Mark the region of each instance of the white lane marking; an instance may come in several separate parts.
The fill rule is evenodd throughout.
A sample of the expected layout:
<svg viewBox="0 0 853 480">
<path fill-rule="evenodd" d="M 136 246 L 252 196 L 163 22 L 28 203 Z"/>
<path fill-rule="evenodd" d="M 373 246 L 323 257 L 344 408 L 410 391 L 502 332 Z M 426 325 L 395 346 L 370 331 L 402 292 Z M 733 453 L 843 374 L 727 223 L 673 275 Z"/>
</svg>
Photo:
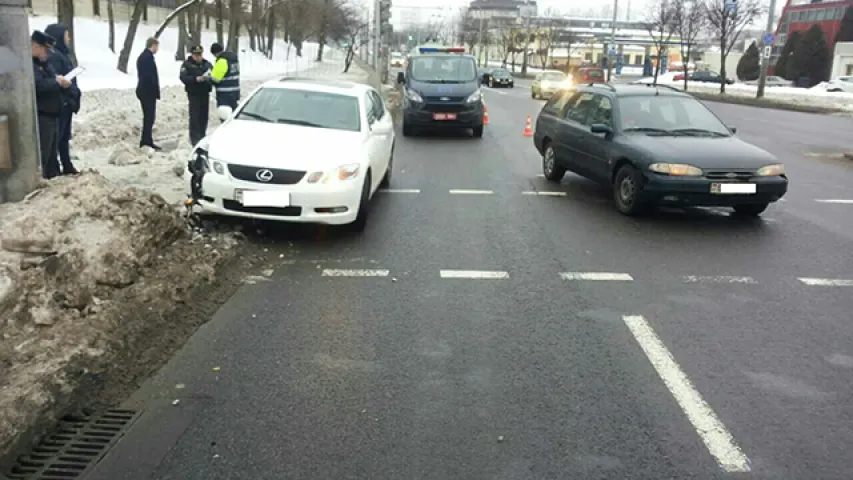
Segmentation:
<svg viewBox="0 0 853 480">
<path fill-rule="evenodd" d="M 378 191 L 385 193 L 397 193 L 416 194 L 421 192 L 420 189 L 381 189 Z"/>
<path fill-rule="evenodd" d="M 521 193 L 524 195 L 539 196 L 566 196 L 567 194 L 566 192 L 550 191 L 525 191 Z"/>
<path fill-rule="evenodd" d="M 820 203 L 837 204 L 853 204 L 853 199 L 816 199 L 815 201 Z"/>
<path fill-rule="evenodd" d="M 832 286 L 849 287 L 853 287 L 853 280 L 849 279 L 836 279 L 814 278 L 808 278 L 800 277 L 799 280 L 803 283 L 810 286 Z"/>
<path fill-rule="evenodd" d="M 441 270 L 440 273 L 441 278 L 468 279 L 509 279 L 509 274 L 505 271 L 487 271 L 465 270 Z"/>
<path fill-rule="evenodd" d="M 545 175 L 543 174 L 537 174 L 536 177 L 539 178 L 545 178 Z"/>
<path fill-rule="evenodd" d="M 558 275 L 564 280 L 578 280 L 601 281 L 634 281 L 633 277 L 629 274 L 625 273 L 591 272 L 562 272 Z"/>
<path fill-rule="evenodd" d="M 389 270 L 377 269 L 324 269 L 321 276 L 334 277 L 384 277 L 389 275 Z"/>
<path fill-rule="evenodd" d="M 464 189 L 452 189 L 448 191 L 451 194 L 477 195 L 490 195 L 495 193 L 491 190 L 486 190 Z"/>
<path fill-rule="evenodd" d="M 727 472 L 750 472 L 749 461 L 725 426 L 713 410 L 694 387 L 666 347 L 642 315 L 629 315 L 622 317 L 645 354 L 705 444 L 711 455 L 715 457 L 723 470 Z"/>
<path fill-rule="evenodd" d="M 686 283 L 719 283 L 742 284 L 756 284 L 757 282 L 752 277 L 746 276 L 684 276 L 682 280 Z"/>
</svg>

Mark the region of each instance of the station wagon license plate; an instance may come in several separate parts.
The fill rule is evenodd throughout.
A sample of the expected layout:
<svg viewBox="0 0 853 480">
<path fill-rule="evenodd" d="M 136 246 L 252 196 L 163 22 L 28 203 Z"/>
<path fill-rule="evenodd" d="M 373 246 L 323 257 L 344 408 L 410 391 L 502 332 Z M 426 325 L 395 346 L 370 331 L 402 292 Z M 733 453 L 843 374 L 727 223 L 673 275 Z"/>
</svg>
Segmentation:
<svg viewBox="0 0 853 480">
<path fill-rule="evenodd" d="M 244 206 L 249 207 L 275 207 L 282 208 L 291 206 L 290 193 L 278 191 L 265 191 L 253 190 L 235 189 L 234 196 L 235 200 Z"/>
<path fill-rule="evenodd" d="M 755 194 L 757 191 L 757 186 L 753 183 L 711 183 L 711 194 Z"/>
<path fill-rule="evenodd" d="M 455 113 L 435 113 L 433 116 L 434 120 L 456 120 L 457 117 Z"/>
</svg>

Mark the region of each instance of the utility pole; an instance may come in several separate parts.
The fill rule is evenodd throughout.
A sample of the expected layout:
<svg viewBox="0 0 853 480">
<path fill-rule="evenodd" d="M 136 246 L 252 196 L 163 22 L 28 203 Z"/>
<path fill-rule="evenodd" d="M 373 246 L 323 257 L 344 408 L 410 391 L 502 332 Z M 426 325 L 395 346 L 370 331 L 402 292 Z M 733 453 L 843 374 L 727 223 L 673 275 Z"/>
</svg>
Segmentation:
<svg viewBox="0 0 853 480">
<path fill-rule="evenodd" d="M 521 72 L 521 75 L 526 75 L 527 71 L 528 63 L 528 51 L 530 36 L 530 30 L 531 16 L 529 10 L 525 9 L 525 26 L 523 48 L 523 60 Z"/>
<path fill-rule="evenodd" d="M 483 43 L 484 14 L 482 10 L 478 11 L 479 21 L 479 28 L 478 39 L 477 43 L 479 46 L 478 65 L 482 66 L 483 48 L 484 48 Z"/>
<path fill-rule="evenodd" d="M 610 44 L 608 46 L 607 58 L 608 60 L 607 81 L 612 82 L 612 75 L 613 65 L 615 57 L 616 45 L 615 37 L 616 33 L 616 27 L 618 7 L 618 0 L 614 0 L 613 7 L 613 12 L 611 28 Z M 611 50 L 614 54 L 610 54 Z"/>
<path fill-rule="evenodd" d="M 373 24 L 371 30 L 373 31 L 372 44 L 372 49 L 373 53 L 371 57 L 371 66 L 375 69 L 377 69 L 379 64 L 379 51 L 381 43 L 380 39 L 381 31 L 381 17 L 380 13 L 381 5 L 381 0 L 374 0 L 374 11 Z"/>
<path fill-rule="evenodd" d="M 770 0 L 770 5 L 769 9 L 764 42 L 765 46 L 765 50 L 772 50 L 772 45 L 776 40 L 772 38 L 774 33 L 774 20 L 776 4 L 776 0 Z M 756 98 L 762 98 L 765 92 L 766 80 L 770 57 L 770 51 L 766 52 L 762 51 L 760 74 Z M 773 41 L 768 42 L 770 39 Z"/>
<path fill-rule="evenodd" d="M 0 128 L 3 132 L 0 136 L 0 203 L 19 201 L 36 188 L 41 176 L 33 74 L 29 22 L 26 8 L 27 0 L 0 0 Z"/>
</svg>

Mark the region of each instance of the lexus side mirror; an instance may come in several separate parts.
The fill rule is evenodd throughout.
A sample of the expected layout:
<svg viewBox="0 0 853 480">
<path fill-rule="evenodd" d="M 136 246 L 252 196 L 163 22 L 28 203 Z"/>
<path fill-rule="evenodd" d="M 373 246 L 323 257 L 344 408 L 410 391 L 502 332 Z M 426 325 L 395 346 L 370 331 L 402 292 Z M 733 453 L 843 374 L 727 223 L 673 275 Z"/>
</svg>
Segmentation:
<svg viewBox="0 0 853 480">
<path fill-rule="evenodd" d="M 732 126 L 728 127 L 728 128 L 733 135 L 737 133 L 737 128 Z"/>
<path fill-rule="evenodd" d="M 608 135 L 613 133 L 612 129 L 609 125 L 603 124 L 592 124 L 590 128 L 592 133 L 597 134 L 604 134 Z"/>
<path fill-rule="evenodd" d="M 397 84 L 401 84 L 401 85 L 405 83 L 405 74 L 402 72 L 398 72 L 397 75 Z"/>
<path fill-rule="evenodd" d="M 233 112 L 233 110 L 228 106 L 220 106 L 217 110 L 217 114 L 219 119 L 223 122 L 230 118 L 230 117 Z"/>
</svg>

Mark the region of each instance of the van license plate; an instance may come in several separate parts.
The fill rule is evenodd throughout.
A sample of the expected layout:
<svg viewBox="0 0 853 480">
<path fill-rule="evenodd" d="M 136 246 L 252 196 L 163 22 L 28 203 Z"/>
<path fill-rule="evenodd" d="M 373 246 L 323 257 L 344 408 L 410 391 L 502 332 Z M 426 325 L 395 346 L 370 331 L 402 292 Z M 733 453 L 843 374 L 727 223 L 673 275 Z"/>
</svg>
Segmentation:
<svg viewBox="0 0 853 480">
<path fill-rule="evenodd" d="M 455 113 L 435 113 L 433 116 L 434 120 L 456 120 L 457 117 Z"/>
</svg>

